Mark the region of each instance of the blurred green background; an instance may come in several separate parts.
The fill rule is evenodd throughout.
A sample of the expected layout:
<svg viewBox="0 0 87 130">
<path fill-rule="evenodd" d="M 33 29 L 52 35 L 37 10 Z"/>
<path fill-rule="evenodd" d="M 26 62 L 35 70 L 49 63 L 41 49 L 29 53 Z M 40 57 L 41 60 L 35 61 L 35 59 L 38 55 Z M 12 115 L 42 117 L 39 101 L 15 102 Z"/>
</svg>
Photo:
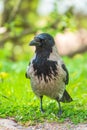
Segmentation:
<svg viewBox="0 0 87 130">
<path fill-rule="evenodd" d="M 82 27 L 87 28 L 87 24 L 86 23 L 87 17 L 81 14 L 73 14 L 73 8 L 69 7 L 67 11 L 64 13 L 59 13 L 58 10 L 59 7 L 63 6 L 63 4 L 62 3 L 57 3 L 59 2 L 56 0 L 50 0 L 52 1 L 46 0 L 32 0 L 34 1 L 28 0 L 14 0 L 16 1 L 10 0 L 0 0 L 0 43 L 0 57 L 1 59 L 5 58 L 13 61 L 22 60 L 28 59 L 27 55 L 29 55 L 30 48 L 28 46 L 29 41 L 32 39 L 35 34 L 42 32 L 46 32 L 52 34 L 54 37 L 57 33 L 62 32 L 63 32 L 67 29 L 71 30 L 69 31 L 74 31 L 79 29 Z M 66 1 L 64 0 L 64 2 L 63 3 Z M 60 4 L 61 4 L 61 6 L 59 5 Z"/>
<path fill-rule="evenodd" d="M 28 0 L 14 0 L 16 1 L 10 0 L 0 0 L 0 57 L 1 59 L 5 58 L 13 61 L 22 60 L 28 59 L 27 55 L 29 55 L 29 51 L 31 50 L 28 46 L 29 41 L 32 39 L 35 34 L 42 32 L 46 32 L 52 34 L 54 37 L 57 33 L 62 32 L 63 32 L 67 29 L 71 30 L 69 31 L 74 31 L 79 29 L 83 27 L 83 28 L 87 28 L 87 26 L 86 21 L 87 19 L 86 15 L 82 14 L 82 12 L 80 13 L 73 13 L 73 5 L 74 7 L 72 0 L 70 7 L 67 7 L 67 10 L 63 13 L 60 12 L 65 8 L 66 10 L 66 6 L 64 7 L 61 7 L 65 4 L 66 5 L 66 0 L 62 0 L 62 4 L 59 0 L 59 2 L 56 0 L 44 0 L 32 0 L 34 1 Z M 84 5 L 85 7 L 85 2 Z M 78 7 L 77 10 L 78 12 Z"/>
<path fill-rule="evenodd" d="M 46 119 L 50 119 L 54 121 L 55 117 L 53 114 L 49 116 L 49 112 L 54 112 L 52 111 L 54 107 L 51 106 L 54 101 L 50 102 L 49 100 L 50 99 L 46 98 L 46 103 L 44 106 L 47 108 L 51 107 L 49 111 L 49 108 L 48 111 L 47 115 L 41 117 L 40 113 L 36 110 L 38 110 L 38 100 L 32 92 L 31 89 L 29 81 L 25 78 L 25 76 L 26 68 L 30 60 L 34 53 L 34 48 L 28 46 L 29 43 L 32 38 L 37 34 L 42 32 L 46 32 L 51 34 L 51 35 L 55 37 L 58 33 L 63 33 L 67 30 L 74 33 L 76 31 L 83 28 L 83 29 L 87 30 L 87 13 L 86 9 L 87 9 L 86 5 L 87 0 L 83 0 L 83 2 L 80 0 L 75 2 L 71 0 L 16 0 L 0 0 L 0 116 L 3 117 L 10 116 L 14 116 L 18 121 L 23 120 L 23 121 L 32 120 L 39 120 L 36 118 L 41 118 L 42 121 L 46 116 Z M 70 74 L 70 82 L 67 88 L 72 97 L 76 102 L 72 104 L 69 106 L 65 105 L 64 107 L 67 112 L 64 113 L 64 118 L 70 116 L 74 122 L 79 122 L 84 120 L 87 119 L 87 78 L 87 53 L 77 54 L 72 57 L 68 57 L 66 56 L 63 58 L 66 64 Z M 49 101 L 50 105 L 47 105 L 48 101 Z M 74 118 L 75 114 L 76 115 L 78 116 Z M 57 114 L 57 108 L 56 110 L 55 114 L 56 112 Z M 31 108 L 28 106 L 32 106 Z M 81 115 L 78 114 L 81 113 Z M 22 106 L 24 105 L 25 107 Z M 73 108 L 73 113 L 72 111 Z"/>
</svg>

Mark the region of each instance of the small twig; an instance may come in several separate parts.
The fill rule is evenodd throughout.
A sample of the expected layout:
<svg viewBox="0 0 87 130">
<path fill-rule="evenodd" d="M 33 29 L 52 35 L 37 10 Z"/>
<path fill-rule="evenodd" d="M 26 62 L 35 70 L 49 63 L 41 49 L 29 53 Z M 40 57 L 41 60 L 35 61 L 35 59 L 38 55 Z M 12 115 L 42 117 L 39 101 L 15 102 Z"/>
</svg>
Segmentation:
<svg viewBox="0 0 87 130">
<path fill-rule="evenodd" d="M 17 36 L 18 35 L 11 36 L 9 32 L 7 32 L 4 34 L 4 38 L 0 40 L 0 47 L 2 47 L 5 43 L 7 40 L 12 39 L 10 40 L 16 39 L 16 40 L 28 34 L 35 33 L 37 29 L 32 30 L 28 29 L 25 29 L 21 34 Z"/>
<path fill-rule="evenodd" d="M 8 20 L 8 22 L 11 22 L 15 17 L 17 13 L 20 8 L 19 8 L 21 4 L 21 1 L 23 0 L 18 0 L 16 5 L 14 5 L 14 7 L 12 11 Z"/>
</svg>

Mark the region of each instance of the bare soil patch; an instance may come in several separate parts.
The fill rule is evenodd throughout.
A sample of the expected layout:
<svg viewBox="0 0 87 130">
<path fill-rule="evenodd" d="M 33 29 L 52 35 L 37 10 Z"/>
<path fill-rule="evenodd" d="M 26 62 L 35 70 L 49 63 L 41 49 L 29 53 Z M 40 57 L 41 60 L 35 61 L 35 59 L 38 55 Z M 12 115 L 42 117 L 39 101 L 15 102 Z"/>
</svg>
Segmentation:
<svg viewBox="0 0 87 130">
<path fill-rule="evenodd" d="M 63 123 L 55 123 L 57 122 L 50 123 L 46 122 L 38 124 L 34 126 L 27 126 L 27 127 L 20 125 L 13 120 L 9 119 L 0 119 L 0 130 L 87 130 L 87 123 L 85 124 L 80 124 L 76 125 L 71 122 L 68 120 L 67 120 Z"/>
</svg>

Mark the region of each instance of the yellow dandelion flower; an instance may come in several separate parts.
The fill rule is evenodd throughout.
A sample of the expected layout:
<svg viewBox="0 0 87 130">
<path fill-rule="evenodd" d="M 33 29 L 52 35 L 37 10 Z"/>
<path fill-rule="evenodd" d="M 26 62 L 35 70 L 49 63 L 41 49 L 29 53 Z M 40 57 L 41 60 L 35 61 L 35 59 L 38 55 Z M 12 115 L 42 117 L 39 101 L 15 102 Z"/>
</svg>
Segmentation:
<svg viewBox="0 0 87 130">
<path fill-rule="evenodd" d="M 9 74 L 6 72 L 0 72 L 0 78 L 3 79 L 7 78 Z"/>
</svg>

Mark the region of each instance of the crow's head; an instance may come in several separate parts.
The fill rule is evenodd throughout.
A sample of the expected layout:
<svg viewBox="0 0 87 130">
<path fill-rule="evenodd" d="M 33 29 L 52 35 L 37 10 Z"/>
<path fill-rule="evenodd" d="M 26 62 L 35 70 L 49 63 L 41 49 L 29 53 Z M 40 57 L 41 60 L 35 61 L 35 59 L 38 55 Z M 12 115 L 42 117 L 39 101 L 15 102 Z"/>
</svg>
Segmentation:
<svg viewBox="0 0 87 130">
<path fill-rule="evenodd" d="M 35 46 L 36 48 L 37 53 L 39 51 L 45 50 L 50 51 L 51 51 L 53 46 L 54 46 L 55 43 L 53 37 L 50 35 L 46 33 L 42 33 L 38 35 L 34 37 L 34 38 L 30 43 L 29 45 L 31 46 Z"/>
</svg>

